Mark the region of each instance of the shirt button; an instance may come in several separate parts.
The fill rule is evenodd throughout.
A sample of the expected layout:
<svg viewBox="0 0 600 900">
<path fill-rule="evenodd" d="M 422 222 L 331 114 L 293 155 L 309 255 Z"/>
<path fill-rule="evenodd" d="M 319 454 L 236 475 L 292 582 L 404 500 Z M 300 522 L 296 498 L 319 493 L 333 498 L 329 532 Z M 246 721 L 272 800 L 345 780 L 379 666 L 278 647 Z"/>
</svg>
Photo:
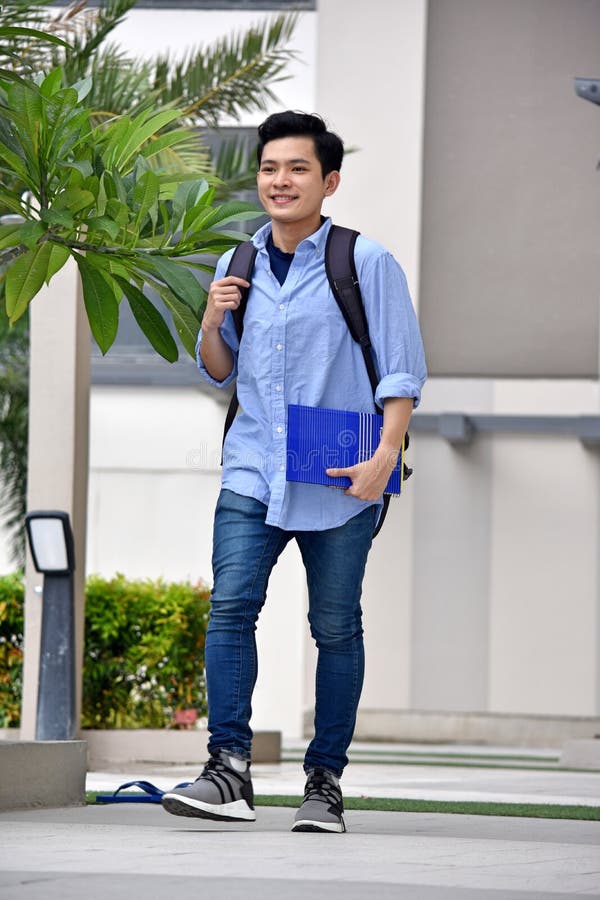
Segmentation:
<svg viewBox="0 0 600 900">
<path fill-rule="evenodd" d="M 279 308 L 282 312 L 285 308 L 285 303 L 284 305 L 283 303 L 279 305 Z"/>
<path fill-rule="evenodd" d="M 278 426 L 276 430 L 278 434 L 279 433 L 282 433 L 283 429 L 282 426 Z"/>
<path fill-rule="evenodd" d="M 279 342 L 276 346 L 276 349 L 279 351 L 281 351 L 283 347 L 284 346 L 280 343 Z"/>
<path fill-rule="evenodd" d="M 280 464 L 279 470 L 283 472 L 285 470 L 285 466 L 282 464 L 281 466 Z"/>
<path fill-rule="evenodd" d="M 281 392 L 282 388 L 281 384 L 277 384 L 275 385 L 275 389 L 277 392 Z"/>
</svg>

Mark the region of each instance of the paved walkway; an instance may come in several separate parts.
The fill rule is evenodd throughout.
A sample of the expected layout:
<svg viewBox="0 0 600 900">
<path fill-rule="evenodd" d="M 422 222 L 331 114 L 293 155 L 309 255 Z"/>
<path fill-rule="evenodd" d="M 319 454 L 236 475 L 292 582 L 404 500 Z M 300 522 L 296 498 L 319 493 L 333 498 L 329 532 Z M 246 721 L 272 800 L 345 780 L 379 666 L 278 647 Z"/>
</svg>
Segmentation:
<svg viewBox="0 0 600 900">
<path fill-rule="evenodd" d="M 4 900 L 138 899 L 209 900 L 365 900 L 456 900 L 534 900 L 600 896 L 600 822 L 356 811 L 346 812 L 347 835 L 291 834 L 292 809 L 258 807 L 256 823 L 241 825 L 171 817 L 156 806 L 127 804 L 0 813 L 0 897 Z M 553 751 L 495 751 L 491 748 L 427 748 L 353 745 L 352 762 L 343 779 L 345 795 L 490 800 L 600 805 L 600 773 L 558 771 Z M 301 753 L 301 747 L 287 746 L 283 763 L 253 767 L 256 793 L 302 793 L 303 778 L 299 762 L 290 761 Z M 198 767 L 141 766 L 122 772 L 89 773 L 88 789 L 111 789 L 139 775 L 165 788 L 198 773 Z M 502 768 L 458 767 L 472 757 L 480 766 L 502 764 Z"/>
</svg>

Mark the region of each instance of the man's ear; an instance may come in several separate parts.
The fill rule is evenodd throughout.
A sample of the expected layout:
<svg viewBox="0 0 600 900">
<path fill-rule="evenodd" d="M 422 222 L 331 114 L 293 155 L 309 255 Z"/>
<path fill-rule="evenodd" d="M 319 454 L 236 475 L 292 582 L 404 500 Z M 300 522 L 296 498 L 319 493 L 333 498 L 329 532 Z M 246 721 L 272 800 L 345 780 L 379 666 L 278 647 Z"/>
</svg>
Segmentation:
<svg viewBox="0 0 600 900">
<path fill-rule="evenodd" d="M 339 171 L 332 171 L 325 176 L 324 183 L 324 196 L 331 196 L 337 189 L 339 185 L 341 177 Z"/>
</svg>

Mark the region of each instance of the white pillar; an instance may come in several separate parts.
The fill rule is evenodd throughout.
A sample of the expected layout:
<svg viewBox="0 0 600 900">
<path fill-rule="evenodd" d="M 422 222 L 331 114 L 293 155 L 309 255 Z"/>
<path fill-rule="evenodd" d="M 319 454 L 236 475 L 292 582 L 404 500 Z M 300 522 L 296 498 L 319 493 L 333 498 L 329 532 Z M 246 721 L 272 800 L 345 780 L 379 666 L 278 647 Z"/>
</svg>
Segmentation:
<svg viewBox="0 0 600 900">
<path fill-rule="evenodd" d="M 57 509 L 69 512 L 75 540 L 75 607 L 77 718 L 80 711 L 84 613 L 85 544 L 87 498 L 90 335 L 81 295 L 77 267 L 70 261 L 32 302 L 30 313 L 30 361 L 27 509 Z M 36 573 L 28 551 L 26 566 L 24 659 L 21 739 L 35 738 L 42 605 L 40 588 L 44 577 Z"/>
<path fill-rule="evenodd" d="M 405 271 L 414 304 L 418 309 L 418 286 L 420 247 L 427 0 L 318 0 L 317 110 L 354 152 L 345 154 L 340 188 L 323 208 L 338 224 L 358 229 L 390 250 Z M 416 473 L 402 497 L 392 503 L 387 522 L 374 543 L 367 567 L 363 589 L 363 605 L 365 625 L 366 673 L 361 708 L 399 708 L 410 703 L 411 633 L 414 555 L 413 547 L 415 482 L 421 475 L 414 447 L 408 458 Z"/>
</svg>

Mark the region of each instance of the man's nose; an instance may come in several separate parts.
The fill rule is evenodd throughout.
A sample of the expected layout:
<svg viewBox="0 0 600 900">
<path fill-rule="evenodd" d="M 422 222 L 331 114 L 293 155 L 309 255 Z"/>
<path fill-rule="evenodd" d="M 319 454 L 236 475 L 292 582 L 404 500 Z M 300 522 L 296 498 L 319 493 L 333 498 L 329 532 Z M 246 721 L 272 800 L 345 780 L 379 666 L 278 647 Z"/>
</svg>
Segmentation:
<svg viewBox="0 0 600 900">
<path fill-rule="evenodd" d="M 283 186 L 289 184 L 290 180 L 290 172 L 286 169 L 282 168 L 275 173 L 274 182 L 274 186 Z"/>
</svg>

